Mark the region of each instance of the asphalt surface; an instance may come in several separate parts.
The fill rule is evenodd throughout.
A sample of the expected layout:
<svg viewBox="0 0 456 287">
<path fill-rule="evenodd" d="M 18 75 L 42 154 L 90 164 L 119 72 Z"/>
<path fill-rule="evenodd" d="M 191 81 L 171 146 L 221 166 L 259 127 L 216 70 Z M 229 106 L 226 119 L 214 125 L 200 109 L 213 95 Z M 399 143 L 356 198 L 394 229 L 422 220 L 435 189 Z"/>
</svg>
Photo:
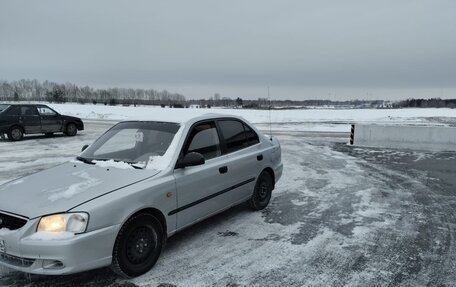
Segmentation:
<svg viewBox="0 0 456 287">
<path fill-rule="evenodd" d="M 272 131 L 281 141 L 283 153 L 284 175 L 274 191 L 270 206 L 261 212 L 252 212 L 243 204 L 189 228 L 171 238 L 155 267 L 147 274 L 131 280 L 118 279 L 108 268 L 67 276 L 50 277 L 24 274 L 0 268 L 0 286 L 456 286 L 455 216 L 456 204 L 456 153 L 437 153 L 352 147 L 346 144 L 349 135 L 343 134 Z M 73 138 L 58 136 L 50 138 L 33 136 L 19 143 L 0 141 L 0 183 L 5 181 L 49 167 L 72 158 L 84 144 L 92 141 L 113 123 L 87 122 L 85 131 Z"/>
</svg>

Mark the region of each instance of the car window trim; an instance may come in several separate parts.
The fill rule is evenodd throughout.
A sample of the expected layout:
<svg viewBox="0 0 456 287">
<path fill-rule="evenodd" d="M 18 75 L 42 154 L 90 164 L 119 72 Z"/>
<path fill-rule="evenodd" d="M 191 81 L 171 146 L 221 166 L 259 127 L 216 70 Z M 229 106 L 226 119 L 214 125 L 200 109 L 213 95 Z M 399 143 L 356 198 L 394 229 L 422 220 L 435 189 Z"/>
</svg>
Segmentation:
<svg viewBox="0 0 456 287">
<path fill-rule="evenodd" d="M 247 124 L 243 121 L 237 118 L 229 117 L 224 117 L 220 118 L 217 118 L 216 121 L 217 126 L 219 129 L 219 134 L 223 141 L 224 149 L 225 153 L 221 153 L 224 154 L 230 154 L 238 152 L 259 144 L 260 144 L 260 140 L 258 134 L 251 126 Z M 247 132 L 246 134 L 245 126 L 249 127 L 257 136 L 259 142 L 253 145 L 249 145 L 240 149 L 236 150 L 237 151 L 228 152 L 225 139 L 224 138 L 221 129 L 220 125 L 217 123 L 220 121 L 225 121 L 228 120 L 236 121 L 240 122 L 243 126 L 244 134 L 246 138 L 246 143 L 248 143 Z"/>
<path fill-rule="evenodd" d="M 258 142 L 254 144 L 248 146 L 248 147 L 253 146 L 254 146 L 260 143 L 260 140 L 257 132 L 250 126 L 245 123 L 243 123 L 244 127 L 244 131 L 246 135 L 247 141 L 249 141 L 248 136 L 247 138 L 247 133 L 246 128 L 249 128 L 256 136 L 256 138 Z"/>
<path fill-rule="evenodd" d="M 45 105 L 38 105 L 34 107 L 37 109 L 38 115 L 42 115 L 40 112 L 39 114 L 38 107 L 47 108 L 54 112 L 56 116 L 60 115 L 59 113 L 50 107 Z"/>
<path fill-rule="evenodd" d="M 206 119 L 198 121 L 192 124 L 187 133 L 183 144 L 180 150 L 179 155 L 174 165 L 174 169 L 180 169 L 178 168 L 177 167 L 178 163 L 183 159 L 184 155 L 184 150 L 189 142 L 190 139 L 189 139 L 191 132 L 195 126 L 206 123 L 210 123 L 213 122 L 215 126 L 219 140 L 220 145 L 221 153 L 220 155 L 210 159 L 206 160 L 206 162 L 213 159 L 216 159 L 224 155 L 222 147 L 222 138 L 217 126 L 216 119 Z"/>
<path fill-rule="evenodd" d="M 40 114 L 38 111 L 37 107 L 35 106 L 33 106 L 32 109 L 34 109 L 35 113 L 34 117 L 35 116 L 38 116 L 39 118 Z"/>
</svg>

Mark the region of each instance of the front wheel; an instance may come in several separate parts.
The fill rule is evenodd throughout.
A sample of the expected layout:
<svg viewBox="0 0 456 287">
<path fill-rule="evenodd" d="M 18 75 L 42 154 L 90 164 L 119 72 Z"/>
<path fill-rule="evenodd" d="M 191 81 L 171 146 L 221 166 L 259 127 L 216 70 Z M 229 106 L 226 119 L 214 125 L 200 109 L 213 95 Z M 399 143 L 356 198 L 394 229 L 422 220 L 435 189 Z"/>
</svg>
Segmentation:
<svg viewBox="0 0 456 287">
<path fill-rule="evenodd" d="M 272 177 L 269 172 L 263 171 L 258 178 L 252 196 L 248 202 L 250 207 L 254 210 L 261 210 L 265 208 L 269 203 L 271 196 L 273 188 L 273 181 Z"/>
<path fill-rule="evenodd" d="M 24 134 L 24 133 L 21 127 L 15 126 L 13 127 L 12 127 L 8 133 L 8 138 L 12 141 L 19 141 L 23 138 Z"/>
<path fill-rule="evenodd" d="M 66 127 L 66 128 L 64 133 L 68 136 L 75 136 L 77 133 L 77 128 L 75 124 L 73 123 L 69 123 Z"/>
<path fill-rule="evenodd" d="M 163 246 L 163 228 L 160 222 L 153 216 L 149 214 L 139 214 L 129 219 L 122 227 L 117 237 L 113 252 L 113 259 L 111 267 L 114 272 L 126 278 L 136 277 L 145 273 L 151 269 L 155 264 L 159 257 Z"/>
</svg>

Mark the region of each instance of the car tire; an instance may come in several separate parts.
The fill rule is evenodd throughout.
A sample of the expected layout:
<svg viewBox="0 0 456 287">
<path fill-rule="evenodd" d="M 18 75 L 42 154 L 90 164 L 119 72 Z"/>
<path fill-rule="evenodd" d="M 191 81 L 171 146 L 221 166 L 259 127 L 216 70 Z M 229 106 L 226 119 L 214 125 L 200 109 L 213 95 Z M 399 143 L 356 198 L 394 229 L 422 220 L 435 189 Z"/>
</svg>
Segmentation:
<svg viewBox="0 0 456 287">
<path fill-rule="evenodd" d="M 119 275 L 125 278 L 132 278 L 143 274 L 147 272 L 154 266 L 160 255 L 164 243 L 163 236 L 164 232 L 160 221 L 150 214 L 138 214 L 129 219 L 122 227 L 119 232 L 114 247 L 113 252 L 111 269 Z"/>
<path fill-rule="evenodd" d="M 70 123 L 66 125 L 65 131 L 65 135 L 70 136 L 75 136 L 77 133 L 77 129 L 76 124 L 72 123 Z"/>
<path fill-rule="evenodd" d="M 265 208 L 269 203 L 271 196 L 273 188 L 273 181 L 272 177 L 269 172 L 263 171 L 258 178 L 256 183 L 254 189 L 252 196 L 248 201 L 249 206 L 254 210 L 261 210 Z"/>
<path fill-rule="evenodd" d="M 24 136 L 24 132 L 22 128 L 18 126 L 14 126 L 9 130 L 8 135 L 8 139 L 12 141 L 18 141 L 22 140 L 23 136 Z"/>
</svg>

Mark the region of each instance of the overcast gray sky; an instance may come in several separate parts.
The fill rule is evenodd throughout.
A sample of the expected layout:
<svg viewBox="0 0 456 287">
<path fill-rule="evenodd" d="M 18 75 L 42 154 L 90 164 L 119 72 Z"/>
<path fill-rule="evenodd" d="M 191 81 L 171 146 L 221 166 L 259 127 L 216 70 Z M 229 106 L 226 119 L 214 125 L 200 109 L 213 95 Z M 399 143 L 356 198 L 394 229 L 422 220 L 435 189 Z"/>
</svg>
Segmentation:
<svg viewBox="0 0 456 287">
<path fill-rule="evenodd" d="M 184 94 L 188 98 L 210 97 L 217 92 L 223 96 L 251 98 L 266 97 L 268 84 L 273 98 L 307 99 L 312 98 L 341 99 L 359 98 L 364 99 L 418 97 L 456 97 L 456 1 L 452 0 L 377 0 L 291 1 L 241 0 L 217 1 L 211 0 L 169 1 L 62 1 L 38 1 L 0 0 L 0 79 L 13 80 L 24 78 L 65 82 L 102 87 L 114 86 L 163 89 Z"/>
</svg>

